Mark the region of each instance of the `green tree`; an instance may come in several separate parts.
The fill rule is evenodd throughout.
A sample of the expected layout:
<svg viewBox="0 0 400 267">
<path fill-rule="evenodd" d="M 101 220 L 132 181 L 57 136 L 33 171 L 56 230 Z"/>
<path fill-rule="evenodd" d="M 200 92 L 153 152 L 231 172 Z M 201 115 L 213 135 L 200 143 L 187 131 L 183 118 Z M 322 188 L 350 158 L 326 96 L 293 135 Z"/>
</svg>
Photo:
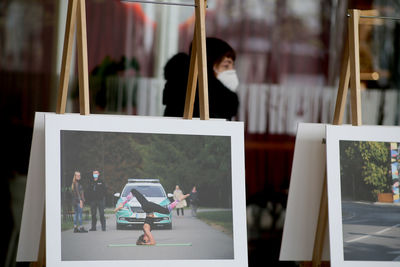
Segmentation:
<svg viewBox="0 0 400 267">
<path fill-rule="evenodd" d="M 143 177 L 150 177 L 160 179 L 167 191 L 171 192 L 177 183 L 185 192 L 189 192 L 194 184 L 204 193 L 203 204 L 217 206 L 231 207 L 231 166 L 230 137 L 206 136 L 184 135 L 152 135 L 150 144 L 141 145 L 134 141 L 134 146 L 141 146 L 141 153 L 143 161 L 140 170 Z"/>
<path fill-rule="evenodd" d="M 391 185 L 390 176 L 388 175 L 390 168 L 390 148 L 389 143 L 382 142 L 360 141 L 340 141 L 340 159 L 341 171 L 342 195 L 350 196 L 354 199 L 376 198 L 378 193 L 390 192 Z"/>
<path fill-rule="evenodd" d="M 96 169 L 100 171 L 101 177 L 106 183 L 108 193 L 108 205 L 112 205 L 113 193 L 121 191 L 128 178 L 158 178 L 168 193 L 172 193 L 177 183 L 187 194 L 195 184 L 201 191 L 203 205 L 231 207 L 232 202 L 230 137 L 218 136 L 132 133 L 73 131 L 63 131 L 61 135 L 61 173 L 62 185 L 64 189 L 70 187 L 74 171 L 79 170 L 82 176 L 82 183 L 86 189 L 91 179 L 92 170 Z"/>
</svg>

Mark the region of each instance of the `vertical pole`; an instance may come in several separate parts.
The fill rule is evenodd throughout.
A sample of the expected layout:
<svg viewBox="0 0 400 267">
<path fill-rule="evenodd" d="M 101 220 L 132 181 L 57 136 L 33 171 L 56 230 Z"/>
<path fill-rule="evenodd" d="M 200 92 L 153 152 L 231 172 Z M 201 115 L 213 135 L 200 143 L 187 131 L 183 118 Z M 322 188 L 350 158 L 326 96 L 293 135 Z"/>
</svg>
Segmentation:
<svg viewBox="0 0 400 267">
<path fill-rule="evenodd" d="M 313 253 L 311 266 L 316 267 L 321 266 L 321 262 L 325 237 L 326 230 L 328 222 L 328 210 L 327 187 L 327 175 L 325 170 L 322 192 L 320 200 L 320 206 L 319 213 L 314 241 Z M 346 106 L 346 102 L 348 91 L 350 75 L 350 66 L 348 46 L 346 42 L 344 49 L 340 77 L 339 85 L 334 115 L 333 124 L 337 125 L 342 124 L 344 111 Z"/>
<path fill-rule="evenodd" d="M 192 119 L 193 115 L 194 104 L 196 91 L 197 82 L 198 74 L 198 67 L 197 46 L 197 42 L 196 33 L 197 29 L 195 25 L 194 34 L 194 38 L 193 36 L 191 55 L 190 60 L 190 64 L 188 80 L 185 103 L 184 112 L 184 118 L 187 119 Z"/>
<path fill-rule="evenodd" d="M 80 115 L 87 115 L 90 113 L 89 100 L 89 83 L 88 70 L 87 47 L 86 19 L 85 0 L 79 0 L 79 3 L 77 9 L 78 22 L 77 23 L 77 35 L 78 57 L 79 84 Z"/>
<path fill-rule="evenodd" d="M 56 111 L 57 114 L 63 114 L 65 113 L 68 90 L 69 81 L 71 64 L 72 51 L 74 36 L 76 20 L 77 2 L 79 0 L 69 0 L 68 4 L 67 19 L 65 31 L 63 52 L 59 86 L 58 91 L 58 95 Z"/>
<path fill-rule="evenodd" d="M 349 35 L 349 49 L 350 67 L 350 71 L 351 97 L 351 107 L 352 125 L 361 125 L 361 105 L 360 72 L 359 47 L 359 21 L 360 11 L 352 9 L 348 11 L 350 16 L 348 25 Z"/>
<path fill-rule="evenodd" d="M 326 229 L 328 221 L 328 211 L 327 188 L 327 182 L 326 171 L 325 173 L 321 197 L 320 202 L 320 207 L 318 220 L 314 243 L 312 261 L 312 267 L 316 267 L 321 266 L 321 262 L 325 237 Z"/>
<path fill-rule="evenodd" d="M 207 65 L 206 45 L 205 20 L 205 12 L 206 0 L 196 0 L 196 27 L 196 39 L 198 64 L 199 80 L 199 94 L 200 116 L 200 120 L 208 120 L 209 118 L 208 88 Z"/>
<path fill-rule="evenodd" d="M 359 35 L 358 31 L 360 12 L 359 10 L 349 10 L 348 33 L 348 43 L 345 47 L 343 59 L 340 79 L 334 117 L 333 124 L 338 125 L 342 124 L 344 111 L 346 103 L 346 99 L 348 91 L 349 79 L 351 83 L 351 103 L 352 125 L 361 125 L 361 105 L 360 82 L 359 42 Z M 319 216 L 314 245 L 312 264 L 313 267 L 320 266 L 323 246 L 324 236 L 328 220 L 327 180 L 326 173 L 325 171 L 323 190 L 321 197 Z"/>
<path fill-rule="evenodd" d="M 343 116 L 347 97 L 350 75 L 352 78 L 352 104 L 351 102 L 352 110 L 352 119 L 353 125 L 356 120 L 357 126 L 361 120 L 360 112 L 354 111 L 353 107 L 360 107 L 360 101 L 354 102 L 354 100 L 360 100 L 360 95 L 355 94 L 353 93 L 359 91 L 359 83 L 360 79 L 359 74 L 359 57 L 358 53 L 359 49 L 358 44 L 358 20 L 359 16 L 358 11 L 351 10 L 350 15 L 353 19 L 349 21 L 348 44 L 345 45 L 338 90 L 334 116 L 332 124 L 339 125 L 343 123 Z M 316 267 L 321 265 L 321 260 L 326 228 L 328 220 L 327 180 L 326 173 L 325 171 L 322 195 L 321 194 L 320 207 L 318 221 L 314 243 L 314 246 L 312 262 L 312 266 Z"/>
<path fill-rule="evenodd" d="M 350 64 L 349 53 L 348 42 L 346 42 L 344 50 L 341 70 L 340 77 L 339 86 L 337 94 L 337 98 L 336 102 L 334 115 L 333 122 L 334 125 L 341 125 L 343 122 L 343 117 L 346 104 L 347 97 L 350 77 Z"/>
</svg>

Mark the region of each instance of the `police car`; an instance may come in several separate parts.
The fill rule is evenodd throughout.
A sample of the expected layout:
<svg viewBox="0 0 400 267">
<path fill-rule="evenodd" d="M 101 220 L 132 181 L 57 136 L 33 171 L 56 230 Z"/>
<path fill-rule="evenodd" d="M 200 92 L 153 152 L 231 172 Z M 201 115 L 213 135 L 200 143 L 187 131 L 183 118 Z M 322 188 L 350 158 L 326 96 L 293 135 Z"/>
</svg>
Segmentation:
<svg viewBox="0 0 400 267">
<path fill-rule="evenodd" d="M 174 196 L 171 194 L 166 194 L 164 189 L 158 179 L 128 179 L 128 183 L 124 187 L 121 193 L 115 193 L 114 196 L 118 198 L 116 206 L 117 207 L 126 200 L 132 189 L 134 188 L 146 197 L 147 200 L 158 204 L 162 206 L 166 206 L 171 203 L 168 197 Z M 128 226 L 143 225 L 146 215 L 137 199 L 134 196 L 130 201 L 125 204 L 124 207 L 116 212 L 116 225 L 117 229 L 122 229 Z M 172 218 L 171 214 L 163 214 L 154 212 L 154 226 L 167 229 L 172 229 Z"/>
</svg>

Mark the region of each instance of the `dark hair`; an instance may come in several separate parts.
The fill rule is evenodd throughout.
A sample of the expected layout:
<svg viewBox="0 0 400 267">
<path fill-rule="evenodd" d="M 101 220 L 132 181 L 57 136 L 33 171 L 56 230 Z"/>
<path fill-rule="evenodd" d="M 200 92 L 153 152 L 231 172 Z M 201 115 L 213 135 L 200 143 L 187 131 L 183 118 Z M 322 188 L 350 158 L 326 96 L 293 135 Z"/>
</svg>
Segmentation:
<svg viewBox="0 0 400 267">
<path fill-rule="evenodd" d="M 222 61 L 224 57 L 231 58 L 234 62 L 236 58 L 236 54 L 232 47 L 226 42 L 220 39 L 212 37 L 207 37 L 209 38 L 206 38 L 207 57 L 208 67 L 212 67 L 216 64 L 218 64 Z"/>
<path fill-rule="evenodd" d="M 224 57 L 231 58 L 234 62 L 236 58 L 236 54 L 233 48 L 226 42 L 218 38 L 212 37 L 208 37 L 207 36 L 206 41 L 207 67 L 209 72 L 213 71 L 213 67 L 215 64 L 219 64 L 223 59 Z M 190 45 L 189 54 L 191 53 L 192 47 L 192 42 Z"/>
<path fill-rule="evenodd" d="M 144 239 L 144 234 L 140 235 L 136 243 L 136 245 L 142 245 L 146 243 Z"/>
</svg>

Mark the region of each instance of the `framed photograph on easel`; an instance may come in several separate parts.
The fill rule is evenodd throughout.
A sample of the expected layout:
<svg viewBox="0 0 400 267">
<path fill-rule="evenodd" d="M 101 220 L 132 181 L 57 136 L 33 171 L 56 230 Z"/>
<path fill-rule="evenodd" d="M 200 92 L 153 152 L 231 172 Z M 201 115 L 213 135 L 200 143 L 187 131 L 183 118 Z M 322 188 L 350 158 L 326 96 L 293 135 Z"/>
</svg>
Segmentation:
<svg viewBox="0 0 400 267">
<path fill-rule="evenodd" d="M 397 166 L 399 161 L 398 152 L 400 141 L 400 127 L 372 126 L 333 126 L 329 125 L 326 130 L 327 136 L 327 162 L 330 240 L 332 266 L 398 266 L 400 259 L 400 236 L 399 232 L 400 224 L 400 207 L 397 203 L 399 187 Z"/>
<path fill-rule="evenodd" d="M 184 266 L 188 264 L 202 266 L 206 260 L 208 266 L 247 266 L 245 198 L 243 122 L 212 121 L 92 115 L 87 116 L 46 114 L 45 120 L 46 126 L 46 226 L 47 262 L 49 266 L 60 264 L 64 266 L 110 266 L 114 264 L 135 264 L 135 266 L 156 266 L 161 259 L 177 266 Z M 115 191 L 121 192 L 129 178 L 136 178 L 157 180 L 157 185 L 161 185 L 165 192 L 164 198 L 167 202 L 168 193 L 172 192 L 176 184 L 187 185 L 199 185 L 199 194 L 202 200 L 217 217 L 227 217 L 228 231 L 210 225 L 186 212 L 184 217 L 177 217 L 172 207 L 170 218 L 161 218 L 153 223 L 152 233 L 156 244 L 137 245 L 138 238 L 145 230 L 141 227 L 130 227 L 120 230 L 118 226 L 120 222 L 113 211 L 119 205 L 116 198 L 112 204 L 110 212 L 106 213 L 106 228 L 103 232 L 98 222 L 98 230 L 75 234 L 72 228 L 63 229 L 63 208 L 69 204 L 68 199 L 61 196 L 70 188 L 75 171 L 80 171 L 82 184 L 91 179 L 93 169 L 99 169 L 109 190 L 108 198 L 113 199 Z M 159 203 L 144 191 L 139 190 L 150 201 L 166 207 L 169 203 Z M 185 194 L 190 192 L 192 188 L 185 185 Z M 136 211 L 133 220 L 143 212 Z M 169 224 L 161 225 L 163 221 L 172 224 L 170 229 Z M 90 228 L 90 223 L 86 222 L 85 229 Z M 133 210 L 133 204 L 125 207 Z M 134 195 L 137 200 L 143 205 L 138 196 Z M 127 194 L 122 193 L 125 201 Z M 88 188 L 83 186 L 83 191 Z"/>
<path fill-rule="evenodd" d="M 207 72 L 205 38 L 205 18 L 206 0 L 195 0 L 193 6 L 195 10 L 195 26 L 184 114 L 184 119 L 169 119 L 90 115 L 87 56 L 85 0 L 69 0 L 59 87 L 56 114 L 36 113 L 26 194 L 17 259 L 21 261 L 29 261 L 37 267 L 58 265 L 69 266 L 111 266 L 123 263 L 133 263 L 138 266 L 155 266 L 159 260 L 167 260 L 176 266 L 203 266 L 205 261 L 208 266 L 247 266 L 247 248 L 245 207 L 244 150 L 243 123 L 218 121 L 209 121 Z M 207 183 L 212 186 L 223 177 L 229 177 L 223 185 L 213 190 L 205 190 L 206 199 L 213 200 L 212 192 L 216 192 L 224 207 L 223 212 L 231 213 L 227 221 L 229 230 L 223 234 L 230 237 L 223 242 L 214 243 L 214 239 L 203 239 L 207 236 L 197 228 L 193 242 L 173 243 L 151 242 L 142 247 L 132 243 L 120 243 L 121 239 L 106 241 L 116 241 L 105 246 L 99 239 L 84 239 L 84 234 L 89 235 L 80 223 L 80 216 L 76 217 L 74 224 L 80 224 L 73 232 L 82 234 L 80 239 L 70 242 L 75 236 L 62 235 L 64 217 L 83 213 L 85 200 L 81 191 L 75 195 L 77 212 L 65 208 L 68 202 L 62 196 L 69 191 L 68 183 L 71 183 L 71 190 L 75 190 L 76 180 L 84 175 L 89 176 L 88 168 L 92 154 L 70 160 L 67 154 L 77 152 L 85 154 L 83 147 L 97 139 L 112 138 L 109 146 L 120 151 L 132 149 L 130 145 L 124 146 L 125 137 L 133 135 L 151 139 L 157 136 L 167 136 L 179 141 L 170 147 L 179 147 L 183 144 L 188 149 L 197 148 L 191 143 L 182 142 L 191 136 L 196 136 L 200 139 L 207 139 L 209 151 L 187 156 L 184 160 L 197 159 L 194 164 L 198 167 L 187 171 L 185 175 L 208 179 Z M 140 212 L 135 211 L 131 215 L 145 219 L 150 218 L 153 223 L 167 220 L 166 228 L 172 228 L 171 221 L 156 214 L 167 214 L 171 206 L 167 202 L 176 203 L 164 198 L 164 202 L 152 201 L 146 198 L 146 192 L 133 187 L 130 192 L 131 197 L 129 201 L 137 200 L 144 209 Z M 73 39 L 75 28 L 77 37 L 80 112 L 81 116 L 65 113 L 72 53 Z M 171 184 L 172 180 L 168 178 L 165 171 L 169 165 L 173 167 L 171 172 L 192 167 L 177 163 L 147 160 L 148 168 L 155 176 L 159 176 L 158 184 Z M 200 121 L 192 120 L 197 81 L 199 94 Z M 128 195 L 124 188 L 115 207 L 115 212 L 126 207 Z M 147 244 L 152 231 L 143 226 L 143 231 L 147 238 L 142 240 Z M 105 152 L 103 147 L 102 158 L 115 160 L 110 153 Z M 178 247 L 186 249 L 187 254 L 175 255 Z M 44 188 L 44 176 L 46 176 L 46 200 L 42 193 Z M 217 164 L 222 164 L 225 171 L 218 173 Z M 76 170 L 75 163 L 85 170 L 86 174 Z M 124 160 L 110 168 L 124 167 Z M 153 1 L 141 1 L 151 4 L 169 4 Z M 71 137 L 75 135 L 85 136 L 85 140 Z M 170 155 L 169 161 L 177 157 L 173 151 Z M 91 167 L 98 169 L 105 166 L 105 160 L 102 165 Z M 153 250 L 142 253 L 149 245 Z M 102 228 L 107 232 L 106 222 L 102 224 Z M 214 157 L 219 153 L 223 153 L 222 157 Z M 147 146 L 137 141 L 142 148 Z M 186 181 L 186 177 L 180 177 L 181 181 Z M 46 204 L 46 214 L 42 204 Z M 98 175 L 98 170 L 92 173 Z M 29 215 L 36 213 L 34 217 Z"/>
</svg>

